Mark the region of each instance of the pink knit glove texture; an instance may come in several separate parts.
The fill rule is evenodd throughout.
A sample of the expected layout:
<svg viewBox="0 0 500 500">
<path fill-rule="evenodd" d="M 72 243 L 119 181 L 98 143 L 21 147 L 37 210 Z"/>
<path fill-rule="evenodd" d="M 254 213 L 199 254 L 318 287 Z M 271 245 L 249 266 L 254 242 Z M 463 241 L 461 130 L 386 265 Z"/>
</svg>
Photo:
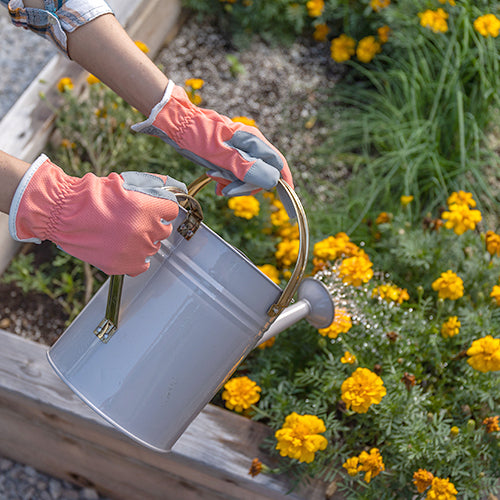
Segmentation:
<svg viewBox="0 0 500 500">
<path fill-rule="evenodd" d="M 170 79 L 162 100 L 153 109 L 147 120 L 132 126 L 133 131 L 145 133 L 159 137 L 172 146 L 181 154 L 196 163 L 208 169 L 208 174 L 217 181 L 217 193 L 229 196 L 246 195 L 261 189 L 269 190 L 277 184 L 280 176 L 293 188 L 293 180 L 286 159 L 263 135 L 257 128 L 236 122 L 211 110 L 198 107 L 192 104 L 183 88 L 176 86 Z"/>
<path fill-rule="evenodd" d="M 173 185 L 185 191 L 185 185 L 167 176 L 138 172 L 111 173 L 106 177 L 98 177 L 90 173 L 80 178 L 70 176 L 43 155 L 34 162 L 21 181 L 14 196 L 9 215 L 9 227 L 12 237 L 19 241 L 29 241 L 39 243 L 43 240 L 50 240 L 67 253 L 89 263 L 110 275 L 119 274 L 138 275 L 149 268 L 147 260 L 159 250 L 162 240 L 170 235 L 172 228 L 169 223 L 178 215 L 178 205 L 174 194 L 164 188 L 168 185 Z"/>
</svg>

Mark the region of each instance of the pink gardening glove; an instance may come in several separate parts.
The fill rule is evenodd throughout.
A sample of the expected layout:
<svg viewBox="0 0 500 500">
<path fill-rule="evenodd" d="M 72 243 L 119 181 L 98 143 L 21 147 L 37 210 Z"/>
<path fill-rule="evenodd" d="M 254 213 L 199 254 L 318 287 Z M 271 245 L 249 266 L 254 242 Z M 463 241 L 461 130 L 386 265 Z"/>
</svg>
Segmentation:
<svg viewBox="0 0 500 500">
<path fill-rule="evenodd" d="M 9 229 L 13 238 L 19 241 L 39 243 L 43 240 L 50 240 L 66 252 L 97 267 L 108 274 L 127 274 L 134 277 L 149 268 L 148 258 L 156 253 L 160 247 L 160 241 L 168 237 L 172 229 L 170 223 L 178 215 L 178 206 L 175 195 L 164 188 L 169 185 L 185 190 L 184 184 L 165 176 L 137 172 L 113 173 L 106 177 L 97 177 L 90 173 L 81 178 L 69 176 L 42 154 L 27 171 L 16 190 L 9 214 Z"/>
<path fill-rule="evenodd" d="M 229 196 L 246 195 L 261 189 L 269 190 L 277 184 L 280 176 L 293 188 L 293 181 L 287 162 L 281 153 L 273 146 L 267 140 L 257 128 L 233 121 L 211 110 L 200 108 L 191 103 L 185 91 L 170 80 L 162 100 L 153 108 L 148 120 L 132 126 L 132 130 L 157 136 L 175 148 L 179 153 L 209 170 L 208 174 L 217 181 L 217 193 Z"/>
</svg>

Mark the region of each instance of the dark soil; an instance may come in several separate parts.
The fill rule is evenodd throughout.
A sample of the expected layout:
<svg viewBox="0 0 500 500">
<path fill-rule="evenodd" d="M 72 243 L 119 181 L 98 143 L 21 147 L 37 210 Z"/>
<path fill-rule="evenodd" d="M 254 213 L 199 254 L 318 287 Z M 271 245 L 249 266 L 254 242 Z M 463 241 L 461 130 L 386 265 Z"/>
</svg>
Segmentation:
<svg viewBox="0 0 500 500">
<path fill-rule="evenodd" d="M 52 345 L 63 332 L 68 316 L 60 305 L 45 294 L 32 292 L 25 295 L 21 289 L 14 284 L 0 283 L 0 329 L 5 330 L 47 345 Z"/>
</svg>

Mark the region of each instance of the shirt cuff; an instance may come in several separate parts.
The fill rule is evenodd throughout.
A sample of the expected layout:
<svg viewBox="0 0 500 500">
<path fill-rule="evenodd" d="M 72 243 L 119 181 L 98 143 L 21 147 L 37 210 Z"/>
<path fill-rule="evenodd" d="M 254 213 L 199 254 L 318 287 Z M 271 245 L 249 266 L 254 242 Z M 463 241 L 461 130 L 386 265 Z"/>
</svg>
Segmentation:
<svg viewBox="0 0 500 500">
<path fill-rule="evenodd" d="M 12 21 L 15 25 L 29 29 L 53 42 L 57 48 L 67 55 L 67 33 L 70 32 L 104 14 L 113 13 L 112 9 L 109 6 L 104 0 L 44 0 L 44 9 L 32 8 L 25 7 L 23 0 L 9 0 L 8 7 Z"/>
</svg>

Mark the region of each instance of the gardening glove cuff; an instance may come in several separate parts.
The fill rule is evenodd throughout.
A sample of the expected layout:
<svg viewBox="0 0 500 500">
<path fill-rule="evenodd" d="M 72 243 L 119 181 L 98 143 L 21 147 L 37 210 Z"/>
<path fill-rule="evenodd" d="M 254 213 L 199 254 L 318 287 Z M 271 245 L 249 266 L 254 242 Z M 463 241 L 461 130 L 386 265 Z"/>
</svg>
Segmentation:
<svg viewBox="0 0 500 500">
<path fill-rule="evenodd" d="M 97 267 L 108 274 L 120 274 L 137 275 L 149 268 L 149 258 L 157 252 L 163 239 L 169 236 L 172 229 L 170 223 L 178 215 L 178 206 L 175 195 L 165 188 L 171 185 L 186 191 L 184 184 L 165 176 L 140 172 L 111 173 L 106 177 L 98 177 L 90 173 L 80 178 L 69 176 L 42 154 L 31 166 L 22 179 L 14 195 L 9 214 L 9 229 L 12 237 L 18 241 L 39 243 L 43 240 L 50 240 L 66 252 Z"/>
<path fill-rule="evenodd" d="M 216 193 L 228 196 L 249 195 L 261 189 L 269 190 L 277 185 L 280 176 L 293 188 L 293 180 L 286 159 L 262 134 L 257 128 L 236 122 L 211 110 L 197 107 L 189 99 L 184 89 L 170 80 L 162 100 L 152 110 L 148 119 L 131 127 L 135 131 L 145 133 L 159 137 L 172 146 L 183 156 L 208 169 L 208 175 L 217 181 Z"/>
</svg>

